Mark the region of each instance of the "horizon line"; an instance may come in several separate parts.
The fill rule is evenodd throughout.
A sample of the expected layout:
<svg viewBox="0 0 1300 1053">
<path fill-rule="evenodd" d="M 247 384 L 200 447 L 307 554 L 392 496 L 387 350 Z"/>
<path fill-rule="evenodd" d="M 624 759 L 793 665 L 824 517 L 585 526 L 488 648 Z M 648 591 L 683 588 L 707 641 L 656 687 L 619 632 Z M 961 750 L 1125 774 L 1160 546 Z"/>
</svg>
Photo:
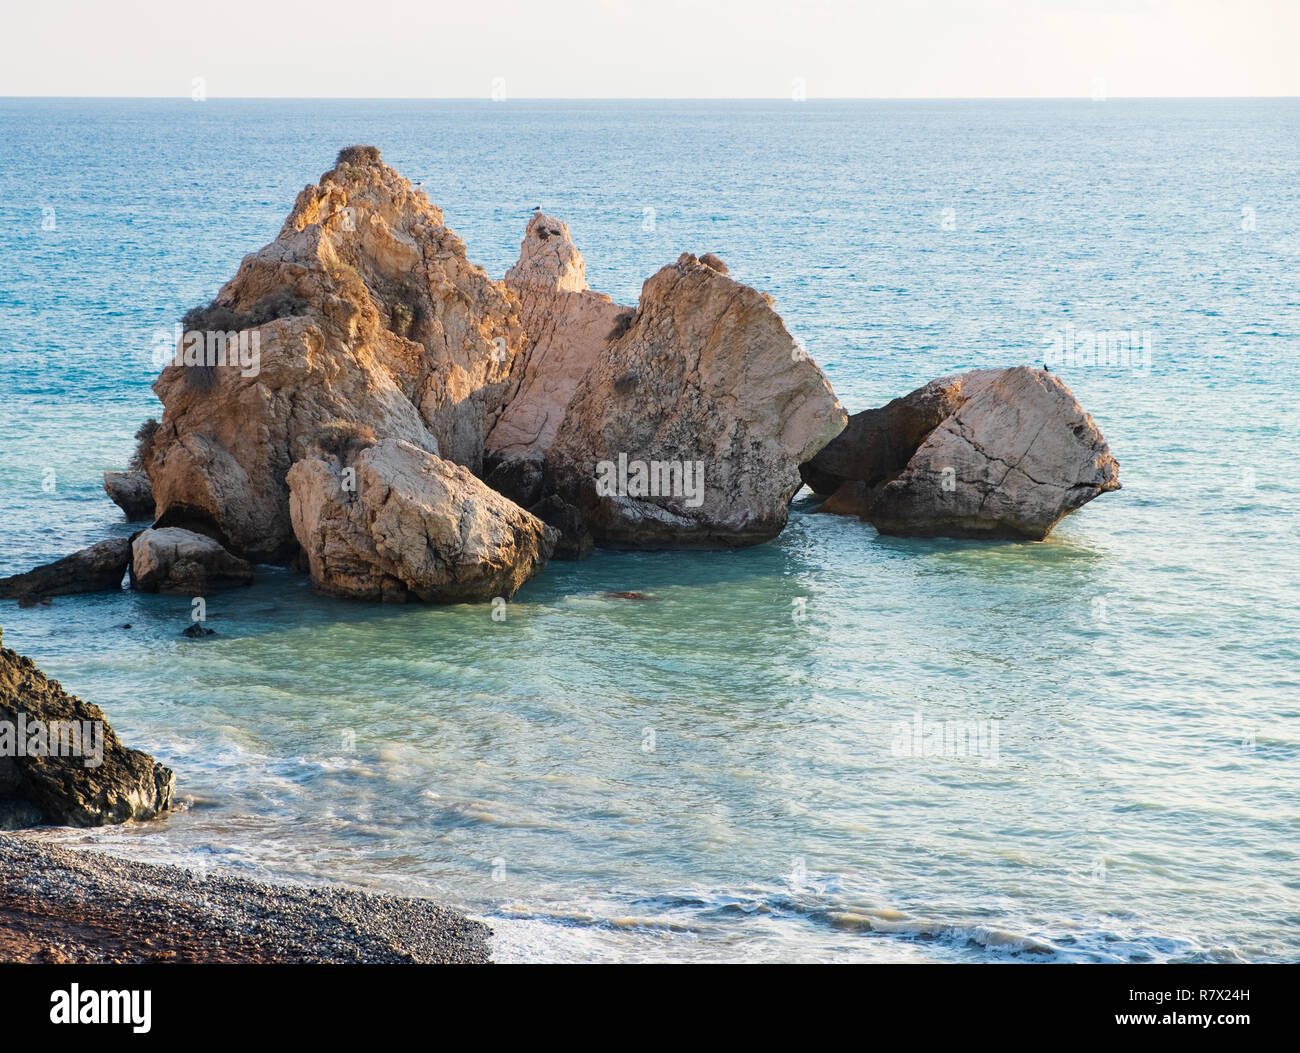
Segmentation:
<svg viewBox="0 0 1300 1053">
<path fill-rule="evenodd" d="M 1300 100 L 1300 95 L 1107 95 L 1100 99 L 1085 95 L 1055 96 L 1051 95 L 891 96 L 813 96 L 796 100 L 787 95 L 763 96 L 510 96 L 498 101 L 482 95 L 450 96 L 370 96 L 208 95 L 202 100 L 195 100 L 185 94 L 163 95 L 0 95 L 0 100 L 134 101 L 172 101 L 193 103 L 197 101 L 284 101 L 469 102 L 480 102 L 495 105 L 505 105 L 511 102 L 788 102 L 802 105 L 809 102 L 900 102 L 923 101 L 962 102 L 1033 101 L 1078 102 L 1137 101 L 1230 101 L 1263 100 L 1274 101 Z"/>
</svg>

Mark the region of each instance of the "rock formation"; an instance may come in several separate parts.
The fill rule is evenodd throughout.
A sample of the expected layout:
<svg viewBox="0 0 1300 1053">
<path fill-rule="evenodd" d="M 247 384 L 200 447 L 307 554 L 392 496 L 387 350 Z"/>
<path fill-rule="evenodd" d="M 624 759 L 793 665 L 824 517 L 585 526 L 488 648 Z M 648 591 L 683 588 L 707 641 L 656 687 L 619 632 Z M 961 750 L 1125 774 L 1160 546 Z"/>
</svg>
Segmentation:
<svg viewBox="0 0 1300 1053">
<path fill-rule="evenodd" d="M 633 310 L 614 303 L 610 297 L 590 290 L 585 279 L 585 262 L 570 237 L 566 224 L 538 212 L 529 222 L 517 264 L 507 272 L 505 280 L 520 302 L 520 318 L 530 341 L 526 353 L 517 360 L 507 401 L 486 440 L 485 466 L 487 483 L 561 531 L 555 554 L 568 559 L 587 555 L 595 540 L 577 509 L 552 492 L 545 492 L 546 453 L 553 442 L 580 381 L 597 366 L 613 334 L 632 317 Z"/>
<path fill-rule="evenodd" d="M 517 386 L 487 440 L 488 482 L 562 531 L 560 554 L 580 556 L 591 543 L 646 548 L 737 546 L 769 540 L 785 526 L 788 502 L 800 485 L 798 468 L 841 430 L 846 418 L 823 374 L 788 334 L 769 298 L 727 276 L 723 261 L 710 254 L 708 263 L 687 254 L 646 281 L 637 309 L 623 307 L 586 288 L 584 263 L 562 223 L 539 213 L 530 221 L 518 263 L 506 276 L 522 301 L 521 319 L 533 343 L 516 366 Z"/>
<path fill-rule="evenodd" d="M 128 471 L 122 472 L 108 471 L 103 474 L 103 485 L 107 494 L 123 511 L 128 521 L 153 521 L 155 505 L 151 485 L 147 474 L 143 471 Z"/>
<path fill-rule="evenodd" d="M 351 598 L 402 602 L 411 599 L 447 603 L 509 597 L 548 560 L 557 532 L 484 484 L 465 468 L 436 456 L 404 439 L 386 438 L 362 449 L 349 461 L 317 448 L 311 457 L 298 461 L 288 473 L 293 529 L 308 558 L 313 579 L 322 590 Z"/>
<path fill-rule="evenodd" d="M 195 595 L 218 589 L 249 585 L 253 579 L 253 568 L 250 563 L 233 555 L 210 537 L 179 528 L 172 527 L 144 530 L 134 537 L 131 546 L 132 555 L 130 572 L 132 588 L 145 592 L 177 592 Z"/>
<path fill-rule="evenodd" d="M 593 544 L 647 548 L 742 546 L 779 534 L 802 478 L 829 496 L 824 509 L 865 515 L 883 531 L 1041 538 L 1059 517 L 1117 482 L 1104 442 L 1060 382 L 1033 371 L 982 371 L 936 382 L 878 411 L 858 415 L 844 437 L 845 415 L 825 377 L 786 330 L 769 297 L 735 280 L 720 257 L 684 255 L 646 280 L 636 307 L 625 307 L 587 287 L 585 263 L 565 224 L 538 211 L 529 221 L 518 261 L 498 283 L 473 264 L 437 208 L 367 147 L 351 147 L 317 183 L 302 190 L 276 241 L 247 257 L 211 304 L 186 315 L 175 359 L 154 384 L 166 413 L 136 434 L 158 518 L 135 545 L 134 585 L 196 592 L 248 578 L 245 561 L 305 562 L 323 590 L 355 597 L 450 602 L 511 594 L 553 554 L 580 556 Z M 194 531 L 212 542 L 185 541 L 193 560 L 159 543 L 169 530 Z M 147 500 L 140 482 L 115 475 L 105 486 L 119 497 Z"/>
<path fill-rule="evenodd" d="M 150 418 L 141 424 L 135 433 L 136 447 L 131 457 L 128 469 L 121 472 L 113 471 L 105 472 L 103 478 L 104 489 L 108 495 L 124 512 L 128 521 L 153 521 L 155 506 L 150 480 L 145 468 L 150 456 L 155 438 L 160 426 L 156 419 Z"/>
<path fill-rule="evenodd" d="M 157 526 L 183 526 L 210 534 L 237 555 L 256 561 L 289 559 L 297 549 L 289 514 L 288 469 L 305 456 L 321 427 L 340 422 L 364 426 L 479 471 L 485 435 L 507 389 L 511 366 L 524 341 L 512 297 L 466 257 L 464 246 L 420 190 L 382 163 L 374 147 L 343 150 L 335 167 L 301 192 L 276 241 L 246 258 L 210 307 L 187 315 L 177 357 L 153 385 L 166 410 L 162 425 L 152 442 L 147 466 L 157 504 Z M 209 344 L 228 349 L 222 365 L 201 354 Z"/>
<path fill-rule="evenodd" d="M 587 287 L 584 262 L 563 223 L 538 211 L 528 224 L 519 260 L 499 283 L 473 265 L 435 207 L 368 147 L 354 147 L 298 199 L 277 240 L 245 259 L 213 303 L 186 316 L 175 360 L 154 384 L 166 410 L 160 428 L 142 428 L 140 453 L 149 474 L 159 528 L 183 528 L 207 535 L 240 558 L 290 562 L 302 548 L 321 587 L 351 595 L 453 598 L 513 592 L 523 567 L 534 573 L 554 546 L 538 533 L 530 512 L 561 530 L 564 555 L 580 555 L 594 541 L 622 546 L 741 545 L 769 539 L 782 528 L 801 464 L 838 432 L 846 419 L 823 375 L 789 336 L 767 297 L 729 278 L 720 258 L 685 256 L 646 282 L 638 309 L 624 307 Z M 339 498 L 326 477 L 361 468 L 331 454 L 331 438 L 364 431 L 379 444 L 362 456 L 373 483 L 414 449 L 427 455 L 418 473 L 403 468 L 400 480 L 434 487 L 428 494 L 404 492 L 403 503 L 478 530 L 472 510 L 486 506 L 477 475 L 521 509 L 493 508 L 514 540 L 494 543 L 477 573 L 431 538 L 426 552 L 393 554 L 358 516 L 378 497 Z M 497 561 L 504 557 L 522 561 L 508 573 Z M 290 504 L 290 476 L 301 492 Z"/>
<path fill-rule="evenodd" d="M 862 517 L 884 534 L 1042 540 L 1061 518 L 1102 493 L 1119 489 L 1118 465 L 1094 422 L 1060 380 L 1046 371 L 1018 367 L 1004 370 L 981 370 L 936 380 L 886 406 L 854 415 L 844 433 L 801 469 L 805 480 L 816 492 L 830 495 L 820 510 Z"/>
<path fill-rule="evenodd" d="M 131 558 L 131 543 L 129 538 L 114 538 L 99 542 L 59 560 L 18 575 L 0 579 L 0 598 L 21 599 L 120 589 Z"/>
<path fill-rule="evenodd" d="M 846 417 L 823 374 L 794 341 L 765 296 L 685 254 L 646 281 L 636 313 L 580 383 L 546 459 L 557 493 L 580 511 L 599 543 L 633 547 L 724 546 L 752 544 L 773 538 L 786 524 L 788 503 L 801 484 L 798 469 L 842 430 Z"/>
<path fill-rule="evenodd" d="M 100 708 L 64 692 L 57 681 L 48 680 L 30 660 L 0 645 L 0 830 L 43 824 L 79 826 L 94 826 L 155 817 L 170 808 L 175 786 L 174 773 L 143 752 L 126 748 L 108 725 Z"/>
</svg>

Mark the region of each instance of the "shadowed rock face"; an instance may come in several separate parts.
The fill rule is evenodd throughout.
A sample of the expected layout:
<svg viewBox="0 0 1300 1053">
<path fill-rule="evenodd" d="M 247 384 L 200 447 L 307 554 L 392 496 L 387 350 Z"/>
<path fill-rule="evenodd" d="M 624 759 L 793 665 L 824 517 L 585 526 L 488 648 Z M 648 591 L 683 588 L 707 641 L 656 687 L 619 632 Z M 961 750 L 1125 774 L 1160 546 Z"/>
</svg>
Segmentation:
<svg viewBox="0 0 1300 1053">
<path fill-rule="evenodd" d="M 54 562 L 21 574 L 0 579 L 0 598 L 31 598 L 120 589 L 132 554 L 129 538 L 112 538 L 95 544 Z"/>
<path fill-rule="evenodd" d="M 843 428 L 844 414 L 822 373 L 797 346 L 765 296 L 726 276 L 726 266 L 714 255 L 706 262 L 687 254 L 646 281 L 637 309 L 620 306 L 586 288 L 585 266 L 563 223 L 539 214 L 530 221 L 518 263 L 506 276 L 522 303 L 521 318 L 533 343 L 516 367 L 517 386 L 488 439 L 487 482 L 563 531 L 557 555 L 581 556 L 595 543 L 619 547 L 727 547 L 767 541 L 784 527 L 789 499 L 799 487 L 798 467 Z"/>
<path fill-rule="evenodd" d="M 876 409 L 869 409 L 850 416 L 846 428 L 814 457 L 799 467 L 803 481 L 817 494 L 831 496 L 847 481 L 853 480 L 875 486 L 903 468 L 929 433 L 958 407 L 971 380 L 964 384 L 959 378 L 942 378 Z"/>
<path fill-rule="evenodd" d="M 303 189 L 276 241 L 246 258 L 209 308 L 186 320 L 187 329 L 202 332 L 244 331 L 245 359 L 211 368 L 169 364 L 153 387 L 166 408 L 162 425 L 151 441 L 146 464 L 157 503 L 157 526 L 179 526 L 208 533 L 237 555 L 256 561 L 287 560 L 297 549 L 289 514 L 288 469 L 307 454 L 321 428 L 338 423 L 361 425 L 479 471 L 484 439 L 506 392 L 511 366 L 524 341 L 512 297 L 467 259 L 464 246 L 421 192 L 370 153 L 352 150 L 314 186 Z M 253 335 L 258 336 L 258 369 L 248 368 Z"/>
<path fill-rule="evenodd" d="M 899 535 L 1043 540 L 1060 519 L 1100 494 L 1119 489 L 1118 465 L 1091 417 L 1084 412 L 1062 381 L 1049 373 L 1024 367 L 1002 370 L 984 370 L 936 380 L 882 408 L 855 415 L 845 433 L 803 468 L 805 480 L 818 492 L 831 494 L 819 510 L 862 517 L 883 533 Z"/>
<path fill-rule="evenodd" d="M 145 753 L 124 747 L 98 707 L 65 693 L 58 682 L 47 679 L 29 659 L 0 646 L 0 830 L 35 825 L 95 826 L 154 817 L 170 808 L 174 791 L 175 775 Z M 47 743 L 55 739 L 69 756 L 31 755 L 32 735 L 44 735 Z M 14 747 L 18 727 L 29 733 L 23 751 Z M 80 755 L 70 755 L 72 736 L 80 743 Z M 59 729 L 59 736 L 51 735 L 51 725 Z M 86 766 L 86 759 L 103 762 Z"/>
<path fill-rule="evenodd" d="M 353 598 L 399 602 L 415 599 L 442 603 L 508 598 L 546 562 L 554 546 L 557 532 L 480 481 L 466 469 L 435 456 L 403 440 L 387 439 L 359 452 L 349 466 L 323 451 L 296 463 L 289 474 L 293 527 L 310 563 L 313 578 L 324 591 Z M 347 466 L 355 470 L 355 487 L 343 475 Z"/>
</svg>

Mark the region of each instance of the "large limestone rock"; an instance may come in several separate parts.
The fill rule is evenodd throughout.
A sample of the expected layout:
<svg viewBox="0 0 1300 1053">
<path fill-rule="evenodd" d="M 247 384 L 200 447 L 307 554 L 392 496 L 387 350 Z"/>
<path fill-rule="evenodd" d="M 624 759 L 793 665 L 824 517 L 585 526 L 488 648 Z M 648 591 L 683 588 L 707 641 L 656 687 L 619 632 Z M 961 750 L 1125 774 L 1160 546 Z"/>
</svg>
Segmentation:
<svg viewBox="0 0 1300 1053">
<path fill-rule="evenodd" d="M 151 440 L 146 463 L 157 505 L 157 526 L 194 527 L 221 540 L 233 553 L 256 561 L 289 559 L 297 550 L 290 518 L 286 472 L 312 446 L 322 428 L 355 423 L 480 471 L 484 440 L 507 391 L 513 361 L 525 342 L 511 295 L 466 258 L 465 248 L 423 193 L 381 162 L 374 148 L 356 147 L 341 152 L 337 166 L 301 192 L 276 241 L 246 258 L 210 307 L 187 316 L 180 363 L 169 364 L 153 387 L 166 408 L 161 427 Z M 196 358 L 189 333 L 210 334 L 240 331 L 242 351 L 218 366 L 185 364 Z"/>
<path fill-rule="evenodd" d="M 789 501 L 800 486 L 799 468 L 843 429 L 847 418 L 824 375 L 791 337 L 768 298 L 686 253 L 646 281 L 636 312 L 614 333 L 595 366 L 582 377 L 546 456 L 548 486 L 579 514 L 599 544 L 635 547 L 714 547 L 752 544 L 773 538 L 785 525 Z"/>
<path fill-rule="evenodd" d="M 526 352 L 517 359 L 506 403 L 487 438 L 485 454 L 486 482 L 560 531 L 555 554 L 565 559 L 587 555 L 595 541 L 578 510 L 546 487 L 546 457 L 580 382 L 595 369 L 612 338 L 635 312 L 588 288 L 584 262 L 564 223 L 538 212 L 530 219 L 517 263 L 507 272 L 505 282 L 520 301 L 520 318 L 529 340 Z"/>
<path fill-rule="evenodd" d="M 47 679 L 29 659 L 0 646 L 0 830 L 39 825 L 95 826 L 154 817 L 170 808 L 175 787 L 175 774 L 145 753 L 124 747 L 98 707 L 65 693 L 58 682 Z"/>
<path fill-rule="evenodd" d="M 506 275 L 507 285 L 517 294 L 530 346 L 516 364 L 511 395 L 487 440 L 487 482 L 562 531 L 557 555 L 581 556 L 595 543 L 632 547 L 712 547 L 750 544 L 772 538 L 785 525 L 787 504 L 799 485 L 798 468 L 843 427 L 845 416 L 822 373 L 787 333 L 769 298 L 731 279 L 720 258 L 685 255 L 646 282 L 637 308 L 624 307 L 587 288 L 584 262 L 563 223 L 539 213 L 530 220 L 518 262 Z"/>
<path fill-rule="evenodd" d="M 140 444 L 156 504 L 155 528 L 185 528 L 213 538 L 235 555 L 255 561 L 291 561 L 300 550 L 290 505 L 289 468 L 349 430 L 365 430 L 381 443 L 396 440 L 488 479 L 495 490 L 564 530 L 566 554 L 578 554 L 593 542 L 646 547 L 740 545 L 769 539 L 782 528 L 801 464 L 838 432 L 845 418 L 823 375 L 792 340 L 767 298 L 728 277 L 721 259 L 686 256 L 647 281 L 638 309 L 624 308 L 587 287 L 584 262 L 563 223 L 539 213 L 530 220 L 518 263 L 497 283 L 466 259 L 464 247 L 421 193 L 381 162 L 373 147 L 343 150 L 335 168 L 301 193 L 277 240 L 245 260 L 211 305 L 187 315 L 177 357 L 154 384 L 165 408 L 163 423 Z M 404 572 L 394 576 L 411 595 L 448 593 Z"/>
<path fill-rule="evenodd" d="M 822 511 L 861 516 L 883 534 L 1043 540 L 1060 519 L 1100 494 L 1119 489 L 1118 465 L 1094 422 L 1059 379 L 1046 371 L 1018 367 L 1004 370 L 982 370 L 936 380 L 883 408 L 854 415 L 847 430 L 804 468 L 804 477 L 817 492 L 832 494 L 822 506 Z"/>
<path fill-rule="evenodd" d="M 130 561 L 131 541 L 127 538 L 111 538 L 97 543 L 54 562 L 21 574 L 0 579 L 0 598 L 22 599 L 120 589 Z"/>
<path fill-rule="evenodd" d="M 132 543 L 131 584 L 137 591 L 200 594 L 219 589 L 250 585 L 253 579 L 253 567 L 249 562 L 233 555 L 212 538 L 179 528 L 171 527 L 145 530 L 136 535 Z"/>
<path fill-rule="evenodd" d="M 146 472 L 132 470 L 123 472 L 109 471 L 103 474 L 103 486 L 110 499 L 122 509 L 129 522 L 153 520 L 155 505 L 151 485 Z"/>
<path fill-rule="evenodd" d="M 467 470 L 402 439 L 389 438 L 339 456 L 319 448 L 288 472 L 293 529 L 308 559 L 313 580 L 322 591 L 358 599 L 391 601 L 464 602 L 510 596 L 545 564 L 555 544 L 555 531 L 481 482 Z"/>
</svg>

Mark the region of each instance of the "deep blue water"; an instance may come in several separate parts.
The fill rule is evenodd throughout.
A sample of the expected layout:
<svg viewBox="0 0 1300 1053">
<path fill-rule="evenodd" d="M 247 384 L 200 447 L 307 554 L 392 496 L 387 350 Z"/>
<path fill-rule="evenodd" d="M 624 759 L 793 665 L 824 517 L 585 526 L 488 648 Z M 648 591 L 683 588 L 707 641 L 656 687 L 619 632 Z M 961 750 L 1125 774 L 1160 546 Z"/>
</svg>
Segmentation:
<svg viewBox="0 0 1300 1053">
<path fill-rule="evenodd" d="M 128 527 L 100 490 L 100 472 L 125 464 L 136 424 L 160 409 L 150 390 L 153 335 L 232 276 L 241 257 L 274 237 L 298 190 L 330 167 L 339 146 L 366 141 L 426 190 L 485 270 L 499 277 L 513 260 L 533 205 L 567 221 L 594 287 L 630 304 L 646 276 L 684 251 L 719 253 L 735 276 L 767 292 L 852 411 L 881 403 L 947 371 L 1041 361 L 1050 335 L 1067 327 L 1148 334 L 1149 365 L 1057 365 L 1120 459 L 1123 491 L 1098 498 L 1038 545 L 886 539 L 864 524 L 797 511 L 777 542 L 730 554 L 600 554 L 583 564 L 552 564 L 494 624 L 484 608 L 372 608 L 323 599 L 284 570 L 211 602 L 214 641 L 180 641 L 188 600 L 128 594 L 62 598 L 45 608 L 0 604 L 4 639 L 105 710 L 122 736 L 175 766 L 189 808 L 160 823 L 47 836 L 140 857 L 230 867 L 269 879 L 334 880 L 431 896 L 471 909 L 495 926 L 499 958 L 986 960 L 1050 955 L 1064 960 L 1293 959 L 1300 948 L 1300 515 L 1300 419 L 1294 399 L 1300 350 L 1300 100 L 1041 102 L 424 102 L 0 100 L 0 573 L 13 573 Z M 999 761 L 898 756 L 895 733 L 918 713 L 926 720 L 997 721 Z M 605 589 L 650 591 L 651 604 L 602 598 Z"/>
</svg>

